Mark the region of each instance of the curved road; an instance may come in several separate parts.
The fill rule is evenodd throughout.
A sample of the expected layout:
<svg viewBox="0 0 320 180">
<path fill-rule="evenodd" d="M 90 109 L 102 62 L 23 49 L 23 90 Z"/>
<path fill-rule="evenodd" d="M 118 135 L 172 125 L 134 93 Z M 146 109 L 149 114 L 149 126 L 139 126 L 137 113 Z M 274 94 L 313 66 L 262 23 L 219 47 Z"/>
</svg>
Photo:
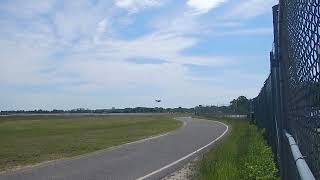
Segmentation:
<svg viewBox="0 0 320 180">
<path fill-rule="evenodd" d="M 208 148 L 225 135 L 228 130 L 227 126 L 218 122 L 203 120 L 195 120 L 189 117 L 178 118 L 176 119 L 183 121 L 185 126 L 182 128 L 162 136 L 119 146 L 115 148 L 108 149 L 73 158 L 69 158 L 52 162 L 42 164 L 37 166 L 6 173 L 0 175 L 0 180 L 128 180 L 132 180 L 159 179 L 173 172 Z"/>
</svg>

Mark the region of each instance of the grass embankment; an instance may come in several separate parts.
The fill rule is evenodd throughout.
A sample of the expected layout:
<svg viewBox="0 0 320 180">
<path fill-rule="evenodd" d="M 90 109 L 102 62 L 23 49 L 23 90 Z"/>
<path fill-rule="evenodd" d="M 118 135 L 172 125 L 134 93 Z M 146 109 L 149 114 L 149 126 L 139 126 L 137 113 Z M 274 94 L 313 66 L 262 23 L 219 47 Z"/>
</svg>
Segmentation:
<svg viewBox="0 0 320 180">
<path fill-rule="evenodd" d="M 204 180 L 210 180 L 214 179 L 219 180 L 237 180 L 241 179 L 245 180 L 266 179 L 264 180 L 279 179 L 277 175 L 278 171 L 274 160 L 274 156 L 270 147 L 266 143 L 263 131 L 259 129 L 254 125 L 248 123 L 248 121 L 239 119 L 224 118 L 218 120 L 227 124 L 231 127 L 231 131 L 229 135 L 226 139 L 204 155 L 203 159 L 199 161 L 198 165 L 199 171 L 197 179 Z"/>
<path fill-rule="evenodd" d="M 168 116 L 78 116 L 15 116 L 13 117 L 0 117 L 0 171 L 20 166 L 27 165 L 60 158 L 74 156 L 134 141 L 173 130 L 182 126 L 182 123 Z"/>
</svg>

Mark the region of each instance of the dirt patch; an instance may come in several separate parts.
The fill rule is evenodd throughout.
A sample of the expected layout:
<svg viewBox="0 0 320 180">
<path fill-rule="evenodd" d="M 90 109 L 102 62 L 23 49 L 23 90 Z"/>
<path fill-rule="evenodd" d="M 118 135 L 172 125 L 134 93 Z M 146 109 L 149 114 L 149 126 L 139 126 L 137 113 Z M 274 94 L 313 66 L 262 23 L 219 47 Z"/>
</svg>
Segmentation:
<svg viewBox="0 0 320 180">
<path fill-rule="evenodd" d="M 195 159 L 184 166 L 179 170 L 169 175 L 162 179 L 160 180 L 190 180 L 194 179 L 195 176 L 197 172 L 196 169 L 196 162 L 200 159 L 198 158 Z"/>
</svg>

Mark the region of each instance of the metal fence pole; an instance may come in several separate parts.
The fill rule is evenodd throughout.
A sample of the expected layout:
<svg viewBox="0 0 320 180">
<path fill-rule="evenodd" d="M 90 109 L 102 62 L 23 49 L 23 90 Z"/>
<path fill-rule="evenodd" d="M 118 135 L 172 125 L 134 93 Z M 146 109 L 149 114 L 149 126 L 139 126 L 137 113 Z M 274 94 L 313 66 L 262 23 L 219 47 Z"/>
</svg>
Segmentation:
<svg viewBox="0 0 320 180">
<path fill-rule="evenodd" d="M 275 102 L 275 115 L 274 113 L 275 120 L 278 145 L 277 146 L 277 153 L 280 172 L 280 178 L 284 180 L 287 179 L 284 157 L 285 154 L 283 146 L 283 137 L 282 135 L 283 123 L 285 119 L 284 110 L 284 102 L 283 104 L 284 96 L 283 79 L 283 75 L 281 71 L 282 60 L 281 52 L 282 52 L 280 41 L 282 23 L 281 25 L 281 18 L 280 5 L 277 5 L 273 7 L 274 30 L 274 62 L 272 63 L 273 67 L 271 71 L 271 75 L 272 75 L 274 82 L 271 84 L 274 86 L 274 90 L 273 99 Z"/>
</svg>

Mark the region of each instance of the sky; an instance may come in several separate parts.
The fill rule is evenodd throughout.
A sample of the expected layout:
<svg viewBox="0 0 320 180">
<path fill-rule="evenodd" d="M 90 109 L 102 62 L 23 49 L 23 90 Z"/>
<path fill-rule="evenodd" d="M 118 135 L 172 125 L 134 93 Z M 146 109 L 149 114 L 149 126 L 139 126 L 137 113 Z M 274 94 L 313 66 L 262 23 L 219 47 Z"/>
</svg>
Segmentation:
<svg viewBox="0 0 320 180">
<path fill-rule="evenodd" d="M 251 98 L 257 96 L 269 72 L 269 52 L 272 47 L 273 36 L 272 27 L 272 6 L 276 4 L 276 0 L 78 0 L 74 1 L 54 0 L 0 0 L 0 110 L 66 109 L 81 108 L 100 109 L 98 108 L 151 107 L 157 106 L 166 107 L 193 107 L 199 105 L 227 105 L 233 99 L 241 95 Z M 162 99 L 161 103 L 156 104 L 155 99 Z"/>
</svg>

